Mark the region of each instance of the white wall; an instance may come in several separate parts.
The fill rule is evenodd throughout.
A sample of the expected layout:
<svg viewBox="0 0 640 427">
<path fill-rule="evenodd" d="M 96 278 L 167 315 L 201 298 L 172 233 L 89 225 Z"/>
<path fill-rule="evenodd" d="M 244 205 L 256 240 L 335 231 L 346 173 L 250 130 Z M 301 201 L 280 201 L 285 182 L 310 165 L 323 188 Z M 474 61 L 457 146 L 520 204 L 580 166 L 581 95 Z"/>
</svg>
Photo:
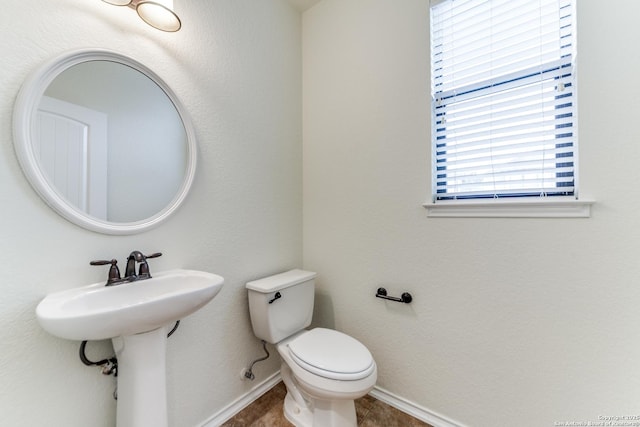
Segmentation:
<svg viewBox="0 0 640 427">
<path fill-rule="evenodd" d="M 379 365 L 379 386 L 418 405 L 469 426 L 551 426 L 562 421 L 598 421 L 600 416 L 637 415 L 640 410 L 640 309 L 640 237 L 638 184 L 640 153 L 638 53 L 640 3 L 632 0 L 578 1 L 580 168 L 580 195 L 597 200 L 590 219 L 429 219 L 421 206 L 430 196 L 429 68 L 428 0 L 325 0 L 303 14 L 304 266 L 319 273 L 320 296 L 316 322 L 332 325 L 362 340 L 372 351 Z M 396 296 L 407 289 L 415 296 L 412 305 L 389 304 L 372 296 L 381 284 Z"/>
<path fill-rule="evenodd" d="M 262 355 L 261 343 L 251 333 L 244 282 L 301 265 L 302 202 L 301 173 L 301 74 L 300 15 L 285 0 L 194 0 L 175 2 L 184 25 L 180 33 L 166 34 L 148 27 L 130 9 L 111 6 L 101 1 L 71 0 L 4 0 L 0 17 L 0 54 L 3 60 L 0 88 L 0 254 L 2 258 L 0 273 L 0 420 L 2 426 L 114 426 L 116 405 L 112 398 L 113 378 L 100 375 L 97 369 L 83 366 L 77 356 L 79 343 L 54 338 L 40 329 L 35 318 L 35 306 L 47 293 L 107 279 L 106 269 L 89 266 L 89 260 L 117 257 L 122 265 L 128 253 L 135 248 L 145 252 L 163 251 L 164 256 L 150 262 L 152 272 L 181 267 L 212 271 L 226 278 L 225 288 L 207 307 L 185 319 L 168 344 L 168 377 L 170 426 L 196 426 L 256 384 L 239 381 L 240 370 L 253 359 Z M 44 61 L 67 50 L 82 47 L 110 48 L 135 58 L 157 72 L 173 88 L 192 116 L 199 144 L 199 165 L 193 189 L 184 206 L 165 224 L 144 234 L 122 237 L 102 235 L 80 229 L 49 210 L 28 184 L 20 169 L 13 148 L 11 125 L 13 103 L 24 78 Z M 112 354 L 109 341 L 89 345 L 88 356 L 95 359 Z M 259 381 L 279 369 L 276 357 L 254 368 Z"/>
</svg>

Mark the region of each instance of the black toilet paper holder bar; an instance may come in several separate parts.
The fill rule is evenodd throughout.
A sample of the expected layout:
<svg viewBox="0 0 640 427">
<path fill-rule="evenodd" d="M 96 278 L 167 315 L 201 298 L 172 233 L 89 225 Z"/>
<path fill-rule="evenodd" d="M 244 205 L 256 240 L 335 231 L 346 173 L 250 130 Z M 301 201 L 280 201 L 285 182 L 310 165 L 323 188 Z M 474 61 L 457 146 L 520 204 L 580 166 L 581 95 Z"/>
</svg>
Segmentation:
<svg viewBox="0 0 640 427">
<path fill-rule="evenodd" d="M 392 301 L 404 303 L 411 303 L 413 298 L 412 297 L 410 293 L 406 292 L 402 293 L 401 298 L 389 296 L 387 295 L 387 291 L 385 288 L 381 287 L 379 288 L 378 288 L 375 297 L 380 298 Z"/>
</svg>

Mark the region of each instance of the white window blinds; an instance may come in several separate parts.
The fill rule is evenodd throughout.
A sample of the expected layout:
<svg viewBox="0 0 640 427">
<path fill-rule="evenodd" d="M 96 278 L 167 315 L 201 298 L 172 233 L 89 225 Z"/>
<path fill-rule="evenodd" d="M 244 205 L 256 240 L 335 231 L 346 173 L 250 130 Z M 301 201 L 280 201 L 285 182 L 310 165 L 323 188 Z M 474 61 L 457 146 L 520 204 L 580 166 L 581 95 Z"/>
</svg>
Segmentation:
<svg viewBox="0 0 640 427">
<path fill-rule="evenodd" d="M 431 15 L 432 89 L 433 169 L 433 201 L 450 199 L 555 196 L 576 196 L 577 133 L 575 78 L 575 33 L 573 5 L 567 0 L 432 0 Z"/>
</svg>

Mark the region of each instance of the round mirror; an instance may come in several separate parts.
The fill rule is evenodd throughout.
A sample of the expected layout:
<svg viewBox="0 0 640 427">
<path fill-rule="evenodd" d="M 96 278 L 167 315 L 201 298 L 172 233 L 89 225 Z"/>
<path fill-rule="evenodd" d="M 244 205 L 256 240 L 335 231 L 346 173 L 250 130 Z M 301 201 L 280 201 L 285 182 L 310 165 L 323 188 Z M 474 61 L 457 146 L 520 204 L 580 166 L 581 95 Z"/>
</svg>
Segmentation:
<svg viewBox="0 0 640 427">
<path fill-rule="evenodd" d="M 187 195 L 194 177 L 196 162 L 196 142 L 193 128 L 184 108 L 171 90 L 154 72 L 131 58 L 110 51 L 93 49 L 69 52 L 48 62 L 25 81 L 17 97 L 14 113 L 14 143 L 18 159 L 28 180 L 41 197 L 58 213 L 75 224 L 91 230 L 107 234 L 131 234 L 141 232 L 157 225 L 175 211 Z"/>
</svg>

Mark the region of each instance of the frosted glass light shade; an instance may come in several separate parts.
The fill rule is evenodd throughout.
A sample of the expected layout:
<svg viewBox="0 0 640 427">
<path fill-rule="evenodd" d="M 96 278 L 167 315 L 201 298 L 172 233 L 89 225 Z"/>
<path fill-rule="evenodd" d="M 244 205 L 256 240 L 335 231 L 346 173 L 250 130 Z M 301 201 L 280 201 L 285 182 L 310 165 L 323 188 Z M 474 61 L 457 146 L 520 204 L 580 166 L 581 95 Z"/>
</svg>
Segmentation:
<svg viewBox="0 0 640 427">
<path fill-rule="evenodd" d="M 178 31 L 181 27 L 181 22 L 178 16 L 173 11 L 173 0 L 157 0 L 151 1 L 141 0 L 136 6 L 136 10 L 139 16 L 148 24 L 160 30 L 170 32 Z"/>
<path fill-rule="evenodd" d="M 132 0 L 102 0 L 105 2 L 113 5 L 120 6 L 127 6 L 130 4 Z"/>
</svg>

